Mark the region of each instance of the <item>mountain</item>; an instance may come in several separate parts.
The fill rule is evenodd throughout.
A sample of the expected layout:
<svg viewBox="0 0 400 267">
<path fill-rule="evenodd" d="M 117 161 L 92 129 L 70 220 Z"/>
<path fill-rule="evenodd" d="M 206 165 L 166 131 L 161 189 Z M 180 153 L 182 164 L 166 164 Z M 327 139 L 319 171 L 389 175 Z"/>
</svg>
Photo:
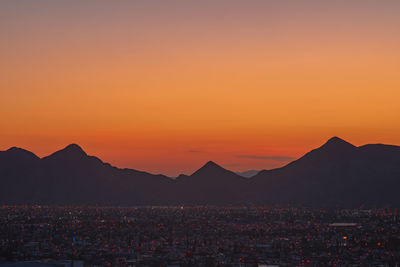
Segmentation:
<svg viewBox="0 0 400 267">
<path fill-rule="evenodd" d="M 123 205 L 150 204 L 158 204 L 163 203 L 169 198 L 169 187 L 174 181 L 167 177 L 129 169 L 120 169 L 103 162 L 97 158 L 86 154 L 78 145 L 72 144 L 61 150 L 41 159 L 24 150 L 0 152 L 0 177 L 2 184 L 2 189 L 8 193 L 0 196 L 0 202 L 14 204 L 36 203 L 41 204 L 78 204 Z"/>
<path fill-rule="evenodd" d="M 252 194 L 257 196 L 257 201 L 263 203 L 285 203 L 309 205 L 339 205 L 348 206 L 371 205 L 400 205 L 400 198 L 397 193 L 397 189 L 400 185 L 400 147 L 379 144 L 357 147 L 339 138 L 335 137 L 330 139 L 322 146 L 309 152 L 299 159 L 290 163 L 284 167 L 272 170 L 264 170 L 252 178 Z"/>
<path fill-rule="evenodd" d="M 397 192 L 400 185 L 400 146 L 370 144 L 357 147 L 337 137 L 333 137 L 321 146 L 307 153 L 300 158 L 280 168 L 261 171 L 249 178 L 245 178 L 210 161 L 190 175 L 181 175 L 175 179 L 162 175 L 156 175 L 137 170 L 116 168 L 94 156 L 90 156 L 78 145 L 72 144 L 44 158 L 40 158 L 26 150 L 15 147 L 5 151 L 0 151 L 0 204 L 118 205 L 126 206 L 139 205 L 224 204 L 295 204 L 311 206 L 342 206 L 351 207 L 363 205 L 382 205 L 400 206 L 400 196 Z"/>
<path fill-rule="evenodd" d="M 31 200 L 33 197 L 33 193 L 31 189 L 35 186 L 35 180 L 33 174 L 38 165 L 40 158 L 28 151 L 17 147 L 13 147 L 6 151 L 0 151 L 0 179 L 1 183 L 0 190 L 0 200 L 6 200 L 6 202 L 11 203 L 17 202 L 22 199 L 27 199 Z"/>
<path fill-rule="evenodd" d="M 238 174 L 238 175 L 246 178 L 250 178 L 254 176 L 260 172 L 257 170 L 247 170 L 249 171 L 237 172 L 235 173 Z"/>
<path fill-rule="evenodd" d="M 244 201 L 245 191 L 244 191 L 248 184 L 247 180 L 231 171 L 225 169 L 210 160 L 202 167 L 189 176 L 179 176 L 176 180 L 178 185 L 180 198 L 186 203 L 197 204 L 223 203 L 225 204 L 232 203 L 239 203 Z"/>
</svg>

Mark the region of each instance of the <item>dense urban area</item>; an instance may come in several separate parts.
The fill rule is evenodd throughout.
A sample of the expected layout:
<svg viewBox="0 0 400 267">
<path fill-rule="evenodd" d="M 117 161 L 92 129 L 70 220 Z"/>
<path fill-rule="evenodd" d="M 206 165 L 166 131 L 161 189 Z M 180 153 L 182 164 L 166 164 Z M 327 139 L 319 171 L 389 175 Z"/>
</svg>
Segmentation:
<svg viewBox="0 0 400 267">
<path fill-rule="evenodd" d="M 396 266 L 400 261 L 400 222 L 397 211 L 392 209 L 317 209 L 294 207 L 144 207 L 131 208 L 77 207 L 3 206 L 0 209 L 0 266 L 14 266 L 15 262 L 48 263 L 50 267 L 52 262 L 69 262 L 71 266 Z"/>
</svg>

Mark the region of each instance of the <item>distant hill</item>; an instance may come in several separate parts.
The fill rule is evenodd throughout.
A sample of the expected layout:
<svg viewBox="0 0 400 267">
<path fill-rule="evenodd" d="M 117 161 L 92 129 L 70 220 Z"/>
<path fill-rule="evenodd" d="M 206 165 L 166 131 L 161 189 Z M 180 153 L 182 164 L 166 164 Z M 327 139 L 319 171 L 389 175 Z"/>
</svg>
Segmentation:
<svg viewBox="0 0 400 267">
<path fill-rule="evenodd" d="M 15 147 L 5 151 L 0 151 L 0 204 L 7 204 L 114 205 L 170 205 L 193 204 L 296 204 L 317 206 L 338 205 L 351 207 L 361 205 L 400 206 L 400 195 L 397 191 L 400 186 L 400 146 L 374 144 L 357 147 L 339 138 L 335 137 L 330 139 L 322 146 L 309 152 L 302 157 L 281 168 L 260 171 L 250 178 L 245 178 L 241 175 L 225 169 L 210 161 L 191 175 L 181 175 L 175 179 L 162 175 L 157 175 L 130 169 L 120 169 L 103 162 L 96 157 L 87 155 L 79 145 L 73 144 L 44 158 L 40 158 L 26 150 Z"/>
<path fill-rule="evenodd" d="M 261 171 L 255 170 L 247 170 L 249 171 L 237 172 L 235 173 L 238 174 L 238 175 L 246 178 L 250 178 L 254 176 L 260 172 Z"/>
<path fill-rule="evenodd" d="M 202 167 L 191 175 L 186 177 L 181 176 L 176 179 L 179 190 L 180 200 L 184 200 L 184 203 L 196 204 L 212 204 L 216 203 L 221 204 L 239 203 L 245 201 L 243 189 L 248 187 L 248 180 L 230 171 L 225 169 L 210 160 Z"/>
</svg>

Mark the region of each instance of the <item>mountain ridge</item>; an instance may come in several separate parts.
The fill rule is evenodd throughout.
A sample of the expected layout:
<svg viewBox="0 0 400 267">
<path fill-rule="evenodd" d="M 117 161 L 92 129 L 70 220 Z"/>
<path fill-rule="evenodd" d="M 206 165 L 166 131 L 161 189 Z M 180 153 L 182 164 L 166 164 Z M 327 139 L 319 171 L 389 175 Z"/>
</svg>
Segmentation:
<svg viewBox="0 0 400 267">
<path fill-rule="evenodd" d="M 279 168 L 264 170 L 249 178 L 245 178 L 210 161 L 190 175 L 180 175 L 176 179 L 163 175 L 158 175 L 132 169 L 122 169 L 111 165 L 94 156 L 89 156 L 78 144 L 71 144 L 41 159 L 29 151 L 14 147 L 0 153 L 0 181 L 2 185 L 0 192 L 0 203 L 15 204 L 39 203 L 44 204 L 97 204 L 104 205 L 193 204 L 237 204 L 241 203 L 266 204 L 340 205 L 349 206 L 364 204 L 389 205 L 400 205 L 400 199 L 394 189 L 400 186 L 400 146 L 376 144 L 355 146 L 344 140 L 334 136 L 321 146 L 308 152 L 303 156 Z"/>
</svg>

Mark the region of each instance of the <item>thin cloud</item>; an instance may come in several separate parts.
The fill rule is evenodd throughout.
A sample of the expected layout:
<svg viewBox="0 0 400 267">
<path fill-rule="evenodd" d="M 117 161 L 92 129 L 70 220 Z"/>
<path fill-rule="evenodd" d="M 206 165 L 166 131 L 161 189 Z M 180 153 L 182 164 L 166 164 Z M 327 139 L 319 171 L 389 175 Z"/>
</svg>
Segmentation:
<svg viewBox="0 0 400 267">
<path fill-rule="evenodd" d="M 288 156 L 270 155 L 236 155 L 237 158 L 242 158 L 260 160 L 271 160 L 275 161 L 284 162 L 290 161 L 295 159 L 295 158 Z"/>
</svg>

